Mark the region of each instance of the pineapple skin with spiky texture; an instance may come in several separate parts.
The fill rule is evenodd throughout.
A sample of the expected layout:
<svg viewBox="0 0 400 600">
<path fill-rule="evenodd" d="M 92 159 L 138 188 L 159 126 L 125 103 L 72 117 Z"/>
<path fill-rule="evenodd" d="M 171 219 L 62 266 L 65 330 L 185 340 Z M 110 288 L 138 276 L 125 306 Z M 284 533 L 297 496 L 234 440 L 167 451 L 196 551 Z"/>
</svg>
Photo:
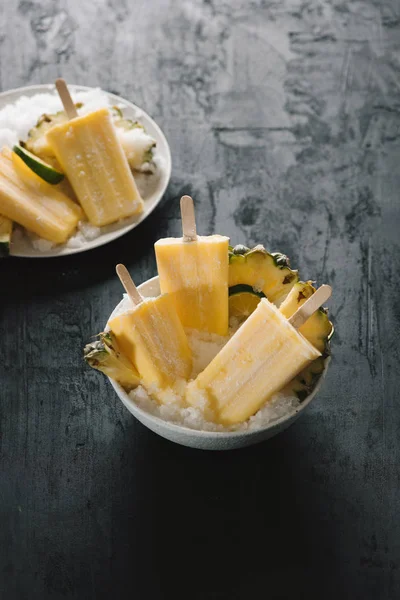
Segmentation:
<svg viewBox="0 0 400 600">
<path fill-rule="evenodd" d="M 86 345 L 84 349 L 84 358 L 89 366 L 101 372 L 121 384 L 123 388 L 130 389 L 139 385 L 140 381 L 138 372 L 134 366 L 121 351 L 115 336 L 112 331 L 99 333 L 99 339 Z"/>
</svg>

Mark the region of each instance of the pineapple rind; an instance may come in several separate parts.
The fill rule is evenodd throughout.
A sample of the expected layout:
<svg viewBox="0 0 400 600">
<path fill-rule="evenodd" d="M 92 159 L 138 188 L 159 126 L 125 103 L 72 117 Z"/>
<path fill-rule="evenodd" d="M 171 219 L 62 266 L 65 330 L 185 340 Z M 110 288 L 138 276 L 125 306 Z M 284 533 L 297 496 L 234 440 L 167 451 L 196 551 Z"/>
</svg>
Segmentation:
<svg viewBox="0 0 400 600">
<path fill-rule="evenodd" d="M 99 334 L 100 339 L 86 345 L 84 349 L 84 358 L 89 366 L 98 370 L 119 383 L 125 388 L 130 389 L 139 385 L 139 376 L 135 368 L 124 354 L 120 350 L 115 337 L 111 330 Z"/>
</svg>

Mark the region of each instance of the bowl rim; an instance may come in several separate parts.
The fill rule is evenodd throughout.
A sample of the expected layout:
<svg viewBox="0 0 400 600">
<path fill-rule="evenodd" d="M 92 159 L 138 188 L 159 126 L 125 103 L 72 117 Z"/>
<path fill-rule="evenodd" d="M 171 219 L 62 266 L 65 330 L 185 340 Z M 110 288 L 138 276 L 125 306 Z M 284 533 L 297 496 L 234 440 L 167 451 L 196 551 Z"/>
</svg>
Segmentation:
<svg viewBox="0 0 400 600">
<path fill-rule="evenodd" d="M 166 428 L 177 433 L 181 432 L 197 438 L 206 438 L 220 439 L 237 438 L 259 434 L 275 428 L 286 422 L 291 420 L 305 410 L 315 397 L 319 391 L 325 378 L 327 372 L 331 361 L 331 356 L 327 356 L 324 360 L 324 369 L 314 389 L 294 411 L 288 415 L 279 418 L 264 427 L 249 430 L 229 431 L 210 431 L 194 429 L 165 420 L 144 410 L 135 403 L 121 385 L 111 378 L 107 377 L 117 395 L 129 412 L 135 416 L 135 411 L 146 420 L 152 421 L 159 427 Z M 147 280 L 138 286 L 139 291 L 145 287 L 158 283 L 160 277 L 156 276 Z M 122 302 L 123 298 L 116 306 L 108 319 L 107 323 Z"/>
</svg>

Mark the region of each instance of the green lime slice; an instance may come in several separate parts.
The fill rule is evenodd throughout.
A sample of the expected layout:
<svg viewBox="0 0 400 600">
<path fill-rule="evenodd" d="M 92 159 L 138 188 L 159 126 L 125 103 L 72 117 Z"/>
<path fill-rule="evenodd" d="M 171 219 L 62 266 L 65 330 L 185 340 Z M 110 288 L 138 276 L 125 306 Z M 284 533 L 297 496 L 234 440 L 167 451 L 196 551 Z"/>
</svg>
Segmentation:
<svg viewBox="0 0 400 600">
<path fill-rule="evenodd" d="M 18 145 L 14 145 L 13 150 L 35 174 L 48 183 L 53 185 L 61 182 L 64 178 L 64 174 L 58 171 L 48 164 L 24 148 Z"/>
</svg>

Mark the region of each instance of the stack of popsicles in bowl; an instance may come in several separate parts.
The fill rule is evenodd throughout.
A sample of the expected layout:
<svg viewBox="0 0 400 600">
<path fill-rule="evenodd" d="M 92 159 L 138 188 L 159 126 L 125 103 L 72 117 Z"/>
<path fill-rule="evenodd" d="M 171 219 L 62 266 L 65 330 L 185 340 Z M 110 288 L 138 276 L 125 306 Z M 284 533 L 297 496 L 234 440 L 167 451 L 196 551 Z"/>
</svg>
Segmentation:
<svg viewBox="0 0 400 600">
<path fill-rule="evenodd" d="M 85 347 L 85 358 L 89 364 L 107 374 L 121 399 L 131 412 L 154 431 L 177 442 L 196 447 L 222 449 L 246 445 L 269 437 L 289 424 L 301 410 L 300 406 L 269 426 L 258 430 L 246 430 L 246 423 L 289 385 L 291 394 L 296 394 L 296 377 L 312 378 L 315 384 L 303 406 L 317 390 L 317 381 L 325 371 L 328 340 L 333 328 L 321 306 L 332 293 L 330 286 L 322 286 L 316 291 L 310 283 L 298 282 L 298 276 L 279 255 L 272 255 L 263 250 L 270 269 L 270 259 L 276 266 L 267 282 L 261 268 L 258 276 L 262 285 L 256 289 L 245 282 L 237 284 L 237 270 L 231 268 L 230 256 L 240 256 L 245 261 L 249 251 L 243 247 L 234 250 L 229 247 L 229 238 L 219 235 L 197 236 L 192 198 L 184 196 L 181 200 L 183 237 L 162 239 L 155 244 L 160 294 L 150 298 L 143 298 L 123 265 L 118 265 L 117 272 L 131 302 L 128 310 L 110 317 L 106 333 L 100 334 L 100 340 Z M 142 388 L 156 406 L 179 406 L 183 411 L 200 410 L 205 420 L 216 424 L 217 431 L 192 430 L 144 411 L 132 396 L 131 388 Z M 193 332 L 223 340 L 219 351 L 199 373 L 193 372 Z M 237 307 L 238 287 L 240 295 L 249 296 L 251 309 L 230 327 L 230 307 Z M 272 303 L 259 288 L 274 289 L 279 298 L 278 306 Z M 320 344 L 322 328 L 328 324 L 323 349 Z M 248 271 L 251 282 L 254 275 L 254 263 Z M 322 366 L 315 368 L 316 363 L 322 360 Z M 122 369 L 118 370 L 118 361 L 122 361 Z M 310 328 L 313 318 L 317 324 Z M 298 290 L 298 284 L 305 286 Z"/>
</svg>

